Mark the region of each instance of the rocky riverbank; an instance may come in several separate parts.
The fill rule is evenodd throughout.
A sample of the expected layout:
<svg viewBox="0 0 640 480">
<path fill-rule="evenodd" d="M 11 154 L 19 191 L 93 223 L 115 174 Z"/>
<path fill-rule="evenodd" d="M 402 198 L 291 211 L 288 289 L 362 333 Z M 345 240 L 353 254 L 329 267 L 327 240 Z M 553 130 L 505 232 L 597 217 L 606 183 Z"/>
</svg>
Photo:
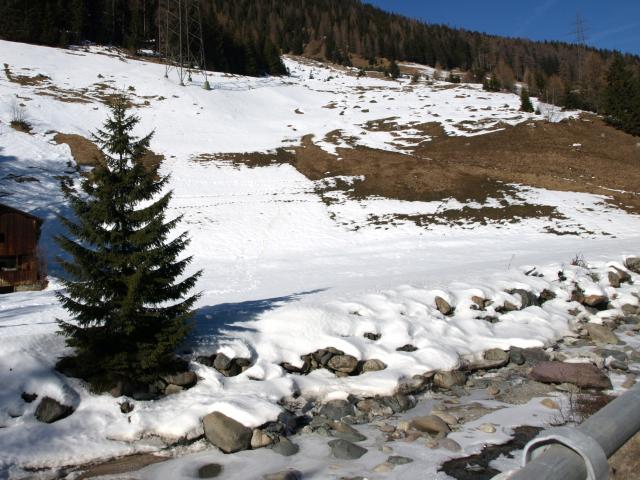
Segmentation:
<svg viewBox="0 0 640 480">
<path fill-rule="evenodd" d="M 622 266 L 608 266 L 604 280 L 602 269 L 589 273 L 594 283 L 604 281 L 609 285 L 596 294 L 568 281 L 561 270 L 557 273 L 560 281 L 571 287 L 565 299 L 558 298 L 560 292 L 513 289 L 509 293 L 521 301 L 494 306 L 489 299 L 472 298 L 479 315 L 500 317 L 510 313 L 539 309 L 547 302 L 567 302 L 573 317 L 571 332 L 549 347 L 490 349 L 481 354 L 461 359 L 456 370 L 427 372 L 402 379 L 393 395 L 381 396 L 346 395 L 341 398 L 318 399 L 303 393 L 281 402 L 283 410 L 278 419 L 256 428 L 250 428 L 220 412 L 213 412 L 203 418 L 203 436 L 186 447 L 171 447 L 162 454 L 187 456 L 140 470 L 130 478 L 149 478 L 176 463 L 200 478 L 263 478 L 269 480 L 313 478 L 357 479 L 405 477 L 413 472 L 431 471 L 435 478 L 484 479 L 517 465 L 516 460 L 508 457 L 544 426 L 579 422 L 603 406 L 615 395 L 634 385 L 640 368 L 640 290 L 634 282 L 640 272 L 640 259 L 631 258 Z M 301 356 L 302 366 L 281 365 L 291 376 L 304 376 L 319 368 L 341 377 L 357 376 L 386 368 L 384 361 L 376 359 L 359 360 L 332 346 Z M 269 461 L 251 471 L 251 477 L 232 460 L 233 456 L 256 455 L 258 451 L 270 452 Z M 452 315 L 456 307 L 440 297 L 436 307 L 444 315 Z M 380 334 L 368 332 L 363 335 L 372 343 L 380 340 Z M 206 445 L 212 445 L 231 456 L 214 453 Z M 319 474 L 318 470 L 323 462 L 329 473 Z M 225 357 L 225 366 L 234 361 Z M 405 345 L 403 351 L 416 351 Z M 310 461 L 321 450 L 321 457 Z"/>
</svg>

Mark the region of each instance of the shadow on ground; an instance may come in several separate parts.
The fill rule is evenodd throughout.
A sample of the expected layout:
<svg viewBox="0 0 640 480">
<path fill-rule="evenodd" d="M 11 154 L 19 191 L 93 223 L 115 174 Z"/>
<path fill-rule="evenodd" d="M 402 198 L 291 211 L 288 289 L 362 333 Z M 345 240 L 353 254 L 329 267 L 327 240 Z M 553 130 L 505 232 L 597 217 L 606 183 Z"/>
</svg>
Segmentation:
<svg viewBox="0 0 640 480">
<path fill-rule="evenodd" d="M 249 330 L 243 323 L 251 321 L 264 312 L 298 300 L 307 295 L 317 293 L 323 290 L 315 290 L 297 293 L 286 296 L 235 303 L 227 303 L 211 306 L 205 306 L 198 309 L 193 317 L 193 328 L 186 342 L 186 347 L 199 347 L 216 343 L 219 336 L 224 334 Z"/>
</svg>

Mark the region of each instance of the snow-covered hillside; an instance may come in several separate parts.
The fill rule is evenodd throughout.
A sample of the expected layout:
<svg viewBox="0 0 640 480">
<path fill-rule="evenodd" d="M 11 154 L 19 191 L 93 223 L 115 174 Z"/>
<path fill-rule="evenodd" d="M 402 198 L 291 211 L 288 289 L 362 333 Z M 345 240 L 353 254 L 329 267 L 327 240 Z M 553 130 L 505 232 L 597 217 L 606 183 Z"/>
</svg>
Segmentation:
<svg viewBox="0 0 640 480">
<path fill-rule="evenodd" d="M 479 86 L 398 82 L 367 78 L 300 59 L 286 59 L 292 77 L 261 79 L 211 74 L 212 91 L 205 91 L 197 82 L 182 88 L 171 78 L 165 79 L 163 65 L 131 59 L 108 49 L 60 50 L 1 41 L 0 56 L 6 68 L 0 75 L 0 201 L 45 218 L 42 245 L 50 261 L 50 271 L 56 274 L 54 235 L 60 228 L 56 215 L 69 213 L 59 189 L 59 177 L 79 178 L 69 146 L 53 141 L 56 132 L 90 136 L 106 118 L 105 96 L 123 91 L 129 94 L 141 119 L 139 135 L 154 129 L 153 151 L 165 156 L 161 172 L 171 175 L 172 213 L 185 215 L 181 226 L 193 238 L 188 253 L 194 255 L 193 269 L 203 269 L 195 331 L 187 347 L 201 353 L 223 352 L 230 356 L 251 357 L 254 366 L 235 378 L 225 378 L 209 367 L 193 364 L 202 380 L 191 390 L 153 402 L 139 402 L 131 416 L 123 416 L 115 398 L 88 393 L 80 383 L 53 372 L 52 366 L 65 349 L 54 320 L 68 317 L 55 300 L 56 278 L 44 292 L 11 294 L 0 298 L 0 472 L 75 464 L 136 452 L 156 450 L 164 442 L 201 435 L 200 418 L 216 409 L 248 426 L 255 427 L 279 416 L 279 399 L 300 392 L 324 398 L 341 398 L 350 393 L 386 394 L 393 391 L 399 379 L 429 370 L 456 368 L 462 355 L 472 357 L 491 347 L 544 346 L 568 332 L 570 317 L 564 304 L 514 313 L 495 325 L 476 321 L 469 299 L 477 294 L 496 303 L 519 302 L 503 290 L 518 287 L 537 292 L 557 288 L 550 279 L 578 253 L 597 263 L 634 254 L 640 243 L 640 219 L 604 202 L 602 196 L 519 186 L 519 201 L 556 207 L 563 217 L 554 227 L 577 227 L 579 235 L 550 235 L 545 229 L 551 220 L 534 218 L 507 225 L 434 226 L 428 230 L 408 221 L 382 227 L 363 221 L 371 215 L 414 215 L 464 207 L 458 201 L 412 202 L 375 197 L 357 200 L 346 197 L 329 207 L 317 194 L 317 185 L 288 163 L 254 167 L 214 159 L 216 154 L 264 151 L 297 145 L 310 133 L 328 153 L 337 150 L 324 136 L 336 130 L 368 147 L 402 153 L 402 146 L 391 132 L 364 129 L 367 122 L 393 117 L 401 124 L 439 122 L 449 135 L 476 135 L 540 117 L 520 112 L 518 95 L 483 92 Z M 389 368 L 357 377 L 338 378 L 324 370 L 298 378 L 281 369 L 280 362 L 300 363 L 300 356 L 330 345 L 361 359 L 380 358 Z M 20 393 L 33 390 L 76 406 L 74 415 L 53 425 L 39 424 L 32 415 L 36 405 L 23 404 Z M 32 132 L 15 131 L 10 124 L 15 101 L 22 103 Z M 458 306 L 455 316 L 445 318 L 432 306 L 437 295 Z M 576 279 L 597 292 L 607 289 L 576 269 Z M 545 279 L 524 275 L 530 265 L 542 265 Z M 384 334 L 382 343 L 367 342 L 362 334 L 374 331 Z M 419 348 L 415 355 L 395 350 L 408 342 Z M 422 133 L 406 128 L 402 138 L 423 138 Z M 555 113 L 556 120 L 576 113 Z"/>
</svg>

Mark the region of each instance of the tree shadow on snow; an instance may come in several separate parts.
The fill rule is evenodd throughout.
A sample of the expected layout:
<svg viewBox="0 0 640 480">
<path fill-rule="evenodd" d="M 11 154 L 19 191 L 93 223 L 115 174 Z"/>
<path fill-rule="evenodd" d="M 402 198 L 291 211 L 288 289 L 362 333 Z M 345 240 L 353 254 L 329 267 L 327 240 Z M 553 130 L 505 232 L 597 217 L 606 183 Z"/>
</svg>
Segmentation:
<svg viewBox="0 0 640 480">
<path fill-rule="evenodd" d="M 211 306 L 203 306 L 196 311 L 192 320 L 193 328 L 185 343 L 190 347 L 204 346 L 216 343 L 220 335 L 236 332 L 252 330 L 242 324 L 256 319 L 260 314 L 291 302 L 296 301 L 305 296 L 323 291 L 323 288 L 274 298 L 248 301 L 236 303 L 227 303 Z"/>
</svg>

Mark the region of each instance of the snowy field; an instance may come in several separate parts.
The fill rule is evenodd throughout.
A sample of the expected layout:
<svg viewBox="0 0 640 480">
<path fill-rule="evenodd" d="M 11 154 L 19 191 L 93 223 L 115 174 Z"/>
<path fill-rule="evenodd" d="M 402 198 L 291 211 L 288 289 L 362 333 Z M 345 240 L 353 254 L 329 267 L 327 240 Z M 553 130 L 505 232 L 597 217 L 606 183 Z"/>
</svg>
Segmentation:
<svg viewBox="0 0 640 480">
<path fill-rule="evenodd" d="M 504 289 L 553 290 L 567 296 L 550 278 L 579 254 L 598 266 L 640 252 L 640 219 L 608 205 L 597 195 L 518 187 L 521 201 L 556 207 L 564 219 L 552 227 L 579 230 L 579 235 L 550 235 L 545 229 L 551 220 L 531 219 L 508 225 L 435 226 L 426 230 L 408 221 L 382 229 L 363 220 L 372 214 L 429 214 L 442 207 L 443 202 L 405 202 L 381 198 L 342 201 L 329 208 L 316 193 L 316 185 L 288 164 L 253 168 L 220 161 L 197 162 L 196 156 L 223 153 L 266 151 L 299 144 L 303 136 L 313 134 L 318 141 L 336 129 L 358 139 L 360 145 L 398 151 L 396 140 L 389 132 L 364 131 L 364 123 L 394 116 L 400 124 L 440 121 L 449 135 L 476 135 L 495 129 L 498 122 L 514 124 L 537 117 L 519 112 L 519 96 L 484 92 L 476 86 L 439 83 L 428 85 L 357 77 L 316 64 L 287 58 L 292 77 L 280 79 L 211 75 L 212 92 L 203 90 L 197 83 L 180 88 L 173 78 L 165 79 L 163 65 L 133 60 L 107 50 L 71 51 L 0 42 L 0 57 L 6 65 L 0 76 L 0 201 L 45 218 L 42 244 L 54 276 L 47 291 L 0 296 L 0 474 L 19 476 L 20 469 L 71 465 L 137 452 L 154 451 L 169 442 L 201 435 L 200 417 L 217 410 L 253 428 L 275 418 L 281 410 L 278 401 L 297 392 L 320 398 L 342 398 L 349 394 L 389 394 L 401 378 L 430 370 L 455 368 L 463 357 L 473 357 L 492 347 L 548 345 L 568 332 L 570 316 L 563 304 L 551 302 L 542 310 L 514 312 L 495 325 L 474 320 L 470 299 L 475 294 L 499 303 L 519 302 Z M 104 92 L 128 91 L 141 119 L 140 135 L 155 129 L 152 150 L 165 156 L 161 172 L 171 174 L 172 213 L 184 215 L 182 226 L 191 236 L 192 269 L 205 269 L 198 287 L 203 293 L 188 348 L 204 353 L 223 352 L 230 356 L 251 357 L 255 365 L 238 377 L 224 378 L 213 369 L 193 364 L 202 381 L 188 391 L 153 402 L 139 402 L 130 417 L 123 416 L 115 399 L 88 393 L 80 383 L 53 372 L 52 365 L 65 352 L 63 339 L 56 334 L 55 318 L 68 318 L 55 299 L 56 247 L 50 238 L 60 229 L 56 214 L 69 214 L 59 188 L 59 176 L 79 177 L 68 146 L 54 143 L 55 132 L 89 135 L 104 122 L 108 109 L 100 99 Z M 379 358 L 389 366 L 385 371 L 338 379 L 324 370 L 296 378 L 282 371 L 279 362 L 301 363 L 299 356 L 332 345 L 359 359 Z M 33 416 L 34 404 L 24 404 L 19 396 L 27 390 L 76 406 L 75 414 L 52 425 L 40 424 Z M 9 126 L 15 99 L 23 104 L 32 133 L 18 132 Z M 455 316 L 444 318 L 432 304 L 438 295 L 457 306 Z M 604 291 L 608 288 L 575 271 L 587 291 Z M 383 341 L 374 344 L 363 339 L 363 332 L 383 333 Z M 480 120 L 483 128 L 470 132 L 460 122 Z M 15 76 L 47 76 L 38 82 L 15 82 Z M 544 279 L 523 274 L 533 265 L 547 275 Z M 395 349 L 410 342 L 419 349 L 411 355 Z M 336 146 L 319 141 L 331 153 Z M 446 208 L 462 208 L 451 200 Z"/>
</svg>

